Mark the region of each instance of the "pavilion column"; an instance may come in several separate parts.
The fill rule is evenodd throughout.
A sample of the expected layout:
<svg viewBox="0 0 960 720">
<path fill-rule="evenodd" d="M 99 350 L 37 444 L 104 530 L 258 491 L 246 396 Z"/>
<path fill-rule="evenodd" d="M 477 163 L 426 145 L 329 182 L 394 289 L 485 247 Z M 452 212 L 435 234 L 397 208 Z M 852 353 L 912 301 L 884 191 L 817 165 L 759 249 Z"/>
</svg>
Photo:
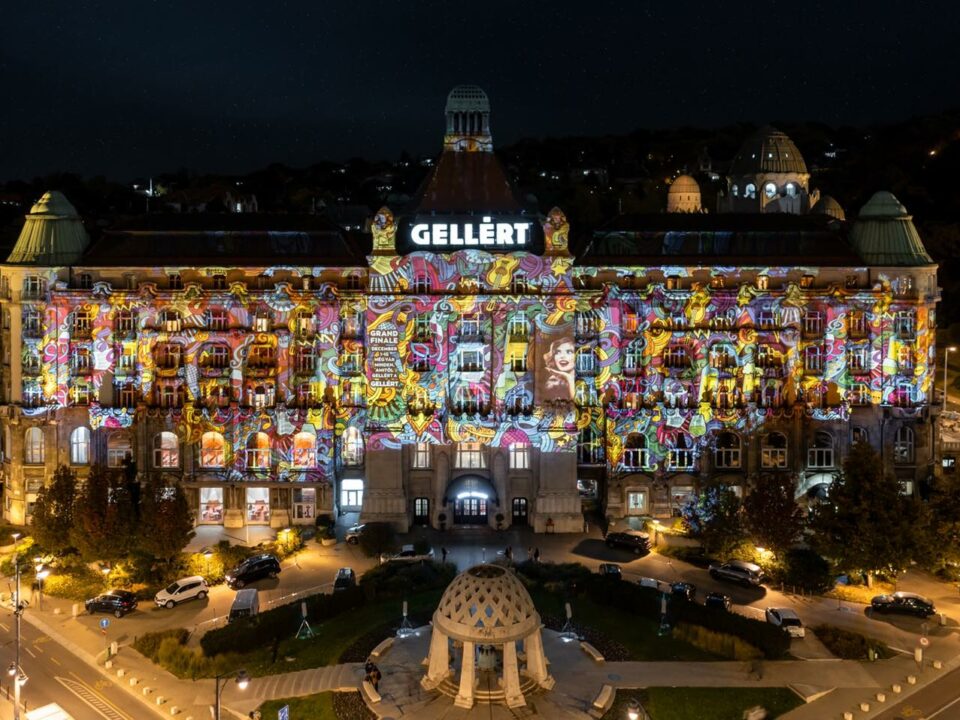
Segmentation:
<svg viewBox="0 0 960 720">
<path fill-rule="evenodd" d="M 475 671 L 475 642 L 465 640 L 463 643 L 460 680 L 458 693 L 455 699 L 455 706 L 469 709 L 473 707 L 474 701 Z"/>
<path fill-rule="evenodd" d="M 506 705 L 512 708 L 526 705 L 520 686 L 518 661 L 515 641 L 510 641 L 503 644 L 503 687 Z"/>
<path fill-rule="evenodd" d="M 421 681 L 422 688 L 430 690 L 437 687 L 449 674 L 449 638 L 434 624 L 432 632 L 429 653 L 429 664 L 427 673 Z"/>
<path fill-rule="evenodd" d="M 543 689 L 549 689 L 553 687 L 555 680 L 548 674 L 541 632 L 538 626 L 525 640 L 525 644 L 527 671 L 531 678 L 537 682 Z"/>
</svg>

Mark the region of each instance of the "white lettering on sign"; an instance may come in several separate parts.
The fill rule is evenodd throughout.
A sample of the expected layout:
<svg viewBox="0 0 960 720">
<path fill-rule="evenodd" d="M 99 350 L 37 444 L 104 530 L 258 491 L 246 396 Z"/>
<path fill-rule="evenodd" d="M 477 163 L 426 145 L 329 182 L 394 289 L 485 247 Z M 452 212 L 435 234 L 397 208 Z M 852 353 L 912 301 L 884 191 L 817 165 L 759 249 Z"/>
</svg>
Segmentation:
<svg viewBox="0 0 960 720">
<path fill-rule="evenodd" d="M 410 236 L 413 243 L 421 247 L 476 246 L 526 246 L 531 239 L 531 222 L 493 222 L 490 217 L 484 217 L 480 223 L 418 223 L 411 226 Z"/>
</svg>

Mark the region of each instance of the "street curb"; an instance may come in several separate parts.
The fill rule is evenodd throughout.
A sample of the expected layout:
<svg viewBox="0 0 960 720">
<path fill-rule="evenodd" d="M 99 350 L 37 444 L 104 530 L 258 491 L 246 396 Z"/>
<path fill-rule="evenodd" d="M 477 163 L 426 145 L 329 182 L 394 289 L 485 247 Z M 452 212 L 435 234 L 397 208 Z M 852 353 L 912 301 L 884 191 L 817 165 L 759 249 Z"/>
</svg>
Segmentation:
<svg viewBox="0 0 960 720">
<path fill-rule="evenodd" d="M 75 643 L 69 640 L 45 622 L 28 613 L 23 613 L 23 619 L 39 630 L 50 636 L 53 640 L 92 667 L 117 686 L 125 690 L 127 694 L 137 699 L 141 704 L 145 705 L 160 716 L 167 719 L 168 713 L 162 712 L 153 704 L 140 694 L 135 693 L 128 685 L 116 682 L 116 675 L 110 673 L 101 665 L 97 661 L 95 657 Z"/>
</svg>

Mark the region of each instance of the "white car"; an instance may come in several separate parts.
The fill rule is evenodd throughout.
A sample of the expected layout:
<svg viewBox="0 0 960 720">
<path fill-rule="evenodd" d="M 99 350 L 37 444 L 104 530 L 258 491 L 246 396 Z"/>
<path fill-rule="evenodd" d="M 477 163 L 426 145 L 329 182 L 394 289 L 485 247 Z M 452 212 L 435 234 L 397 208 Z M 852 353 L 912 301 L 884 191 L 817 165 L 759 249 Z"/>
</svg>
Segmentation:
<svg viewBox="0 0 960 720">
<path fill-rule="evenodd" d="M 194 599 L 202 600 L 208 595 L 209 589 L 202 576 L 192 576 L 177 580 L 156 594 L 154 600 L 157 606 L 171 609 L 179 603 Z"/>
<path fill-rule="evenodd" d="M 358 544 L 362 533 L 365 527 L 365 524 L 358 524 L 347 528 L 344 538 L 346 543 L 351 544 Z"/>
<path fill-rule="evenodd" d="M 805 637 L 805 629 L 798 615 L 794 610 L 787 608 L 767 608 L 765 612 L 765 617 L 767 622 L 783 629 L 793 638 L 801 638 Z"/>
<path fill-rule="evenodd" d="M 421 554 L 417 553 L 413 545 L 403 545 L 400 552 L 396 554 L 381 554 L 380 559 L 380 563 L 395 562 L 414 562 L 432 560 L 434 556 L 434 552 L 431 547 L 426 554 Z"/>
</svg>

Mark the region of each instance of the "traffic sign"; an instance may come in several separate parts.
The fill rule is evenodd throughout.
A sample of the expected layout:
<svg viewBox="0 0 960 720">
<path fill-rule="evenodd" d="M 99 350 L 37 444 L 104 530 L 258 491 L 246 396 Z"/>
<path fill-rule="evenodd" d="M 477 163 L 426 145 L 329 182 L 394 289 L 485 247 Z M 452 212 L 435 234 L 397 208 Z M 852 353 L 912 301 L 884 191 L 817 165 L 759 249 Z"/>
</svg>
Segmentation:
<svg viewBox="0 0 960 720">
<path fill-rule="evenodd" d="M 929 639 L 925 637 L 921 637 L 919 641 L 921 646 L 926 647 L 929 645 Z"/>
<path fill-rule="evenodd" d="M 278 720 L 289 720 L 289 705 L 285 705 L 279 709 L 278 714 Z"/>
<path fill-rule="evenodd" d="M 99 625 L 102 630 L 106 630 L 109 627 L 110 623 L 109 619 L 105 618 L 104 618 L 99 621 Z"/>
</svg>

